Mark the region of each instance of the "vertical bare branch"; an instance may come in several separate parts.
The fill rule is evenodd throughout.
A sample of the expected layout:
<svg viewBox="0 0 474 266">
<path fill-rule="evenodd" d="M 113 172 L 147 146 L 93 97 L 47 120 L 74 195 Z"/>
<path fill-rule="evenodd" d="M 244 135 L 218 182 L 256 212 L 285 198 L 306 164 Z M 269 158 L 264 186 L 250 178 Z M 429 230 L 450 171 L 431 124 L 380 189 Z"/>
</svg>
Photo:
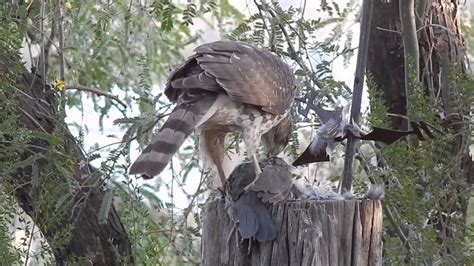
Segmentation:
<svg viewBox="0 0 474 266">
<path fill-rule="evenodd" d="M 409 83 L 409 74 L 413 69 L 415 74 L 415 78 L 418 79 L 419 77 L 419 51 L 417 34 L 416 30 L 416 26 L 414 4 L 414 0 L 405 0 L 399 2 L 400 16 L 403 44 L 404 49 L 405 83 L 406 100 L 407 104 L 407 109 L 409 109 L 408 98 L 413 93 Z"/>
<path fill-rule="evenodd" d="M 41 49 L 40 60 L 38 66 L 38 73 L 42 74 L 43 80 L 43 85 L 45 85 L 47 80 L 46 75 L 46 62 L 47 58 L 45 46 L 45 38 L 44 25 L 45 15 L 44 17 L 45 9 L 45 0 L 41 0 L 40 9 L 40 29 L 41 39 L 40 37 L 41 43 Z"/>
<path fill-rule="evenodd" d="M 59 60 L 59 79 L 64 82 L 65 82 L 65 71 L 64 48 L 63 27 L 63 22 L 62 5 L 61 0 L 57 0 L 57 12 L 56 17 L 58 28 L 58 36 L 59 48 L 58 52 Z M 65 97 L 65 90 L 61 90 L 61 102 L 60 107 L 62 112 L 65 112 L 65 106 L 66 102 Z"/>
<path fill-rule="evenodd" d="M 350 122 L 358 124 L 359 120 L 365 72 L 368 52 L 369 40 L 369 35 L 371 23 L 373 0 L 364 0 L 361 19 L 361 26 L 359 40 L 359 46 L 353 91 Z M 355 139 L 349 135 L 346 147 L 345 158 L 341 179 L 339 185 L 339 190 L 342 194 L 346 191 L 350 191 L 352 183 L 352 167 L 355 150 Z"/>
<path fill-rule="evenodd" d="M 423 26 L 424 19 L 426 14 L 427 5 L 428 1 L 426 0 L 419 0 L 415 2 L 416 14 L 415 13 L 416 18 L 417 28 L 419 28 Z"/>
<path fill-rule="evenodd" d="M 63 82 L 65 78 L 65 74 L 64 53 L 64 48 L 63 27 L 63 16 L 62 11 L 61 0 L 56 1 L 58 5 L 57 7 L 58 33 L 59 51 L 58 49 L 59 61 L 59 69 L 60 77 L 59 77 Z"/>
</svg>

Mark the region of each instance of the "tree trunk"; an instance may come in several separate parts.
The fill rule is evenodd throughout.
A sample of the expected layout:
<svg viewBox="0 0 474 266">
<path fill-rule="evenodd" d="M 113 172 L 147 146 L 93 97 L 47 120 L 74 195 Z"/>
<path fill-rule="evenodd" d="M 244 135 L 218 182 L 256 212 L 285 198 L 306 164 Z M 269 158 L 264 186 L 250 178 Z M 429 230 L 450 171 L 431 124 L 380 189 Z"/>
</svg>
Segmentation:
<svg viewBox="0 0 474 266">
<path fill-rule="evenodd" d="M 387 1 L 375 0 L 372 15 L 372 26 L 370 32 L 370 40 L 369 51 L 367 61 L 367 71 L 371 73 L 376 84 L 382 89 L 385 102 L 388 112 L 396 114 L 407 115 L 406 98 L 404 80 L 404 58 L 401 35 L 393 31 L 400 32 L 401 24 L 400 25 L 399 5 L 398 0 Z M 399 117 L 391 117 L 391 126 L 395 129 L 402 129 L 403 119 Z"/>
<path fill-rule="evenodd" d="M 271 211 L 274 222 L 278 230 L 276 240 L 262 243 L 252 242 L 250 249 L 247 240 L 241 243 L 239 233 L 232 229 L 233 225 L 225 209 L 223 201 L 211 202 L 204 208 L 203 219 L 202 250 L 202 265 L 336 265 L 382 265 L 382 206 L 380 201 L 362 200 L 364 201 L 290 201 L 277 204 L 271 207 Z"/>
<path fill-rule="evenodd" d="M 26 148 L 0 160 L 9 160 L 31 162 L 21 167 L 13 170 L 11 176 L 7 176 L 5 180 L 13 191 L 19 204 L 41 230 L 52 249 L 57 265 L 63 265 L 73 262 L 81 264 L 108 265 L 124 264 L 133 262 L 130 242 L 115 209 L 111 206 L 104 224 L 99 223 L 99 210 L 106 191 L 101 187 L 103 183 L 99 173 L 88 164 L 75 140 L 55 111 L 56 105 L 54 101 L 52 88 L 43 85 L 42 79 L 33 74 L 24 74 L 18 79 L 17 88 L 21 93 L 6 95 L 16 102 L 20 121 L 24 128 L 39 135 L 30 140 Z M 15 137 L 3 132 L 3 137 L 11 140 Z M 63 158 L 69 158 L 66 165 L 61 165 Z M 67 170 L 60 170 L 60 165 Z"/>
<path fill-rule="evenodd" d="M 460 213 L 466 213 L 469 193 L 462 193 L 463 182 L 472 183 L 474 179 L 473 164 L 468 152 L 468 144 L 463 132 L 466 128 L 467 122 L 463 115 L 469 113 L 466 109 L 466 104 L 454 97 L 457 93 L 450 84 L 449 74 L 453 71 L 465 72 L 465 50 L 464 41 L 460 33 L 458 0 L 422 0 L 416 1 L 419 54 L 420 75 L 419 79 L 425 85 L 426 94 L 440 99 L 445 117 L 445 132 L 453 132 L 454 139 L 446 148 L 449 153 L 439 155 L 440 161 L 454 160 L 462 161 L 463 177 L 444 177 L 443 184 L 453 184 L 454 180 L 460 180 L 458 189 L 451 189 L 448 195 L 439 198 L 439 210 L 436 206 L 437 214 L 426 214 L 425 218 L 438 216 L 439 221 L 431 221 L 435 226 L 438 233 L 438 242 L 441 247 L 449 243 L 448 237 L 454 237 L 451 228 L 455 222 L 449 214 Z M 372 74 L 375 82 L 383 92 L 384 99 L 389 113 L 407 115 L 405 88 L 403 43 L 402 39 L 399 8 L 399 0 L 385 1 L 375 1 L 370 38 L 371 42 L 369 52 L 367 67 L 368 72 Z M 404 118 L 390 116 L 393 129 L 403 128 Z M 439 253 L 447 255 L 451 252 L 446 250 Z M 419 184 L 425 189 L 429 189 L 428 185 Z"/>
</svg>

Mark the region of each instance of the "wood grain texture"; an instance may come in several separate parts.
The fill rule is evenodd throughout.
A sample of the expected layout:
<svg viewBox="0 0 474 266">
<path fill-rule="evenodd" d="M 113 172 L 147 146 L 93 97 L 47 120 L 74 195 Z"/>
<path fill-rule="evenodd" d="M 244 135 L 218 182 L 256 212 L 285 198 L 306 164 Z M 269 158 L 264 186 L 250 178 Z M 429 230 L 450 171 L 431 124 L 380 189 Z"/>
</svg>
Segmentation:
<svg viewBox="0 0 474 266">
<path fill-rule="evenodd" d="M 216 201 L 207 204 L 203 212 L 202 259 L 202 265 L 329 265 L 382 265 L 382 206 L 380 201 L 358 200 L 354 201 L 289 201 L 271 206 L 271 213 L 278 232 L 276 240 L 262 243 L 253 241 L 249 250 L 248 241 L 240 242 L 240 237 L 236 231 L 225 210 L 223 201 Z"/>
</svg>

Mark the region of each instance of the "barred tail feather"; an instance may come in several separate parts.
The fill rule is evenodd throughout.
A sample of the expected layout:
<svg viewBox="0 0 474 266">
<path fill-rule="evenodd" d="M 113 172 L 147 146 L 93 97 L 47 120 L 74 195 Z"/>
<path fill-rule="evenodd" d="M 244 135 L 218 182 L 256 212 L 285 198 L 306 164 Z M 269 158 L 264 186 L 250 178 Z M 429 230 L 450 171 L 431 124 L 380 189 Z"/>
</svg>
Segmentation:
<svg viewBox="0 0 474 266">
<path fill-rule="evenodd" d="M 212 103 L 204 100 L 202 101 L 182 103 L 175 107 L 168 119 L 149 145 L 144 149 L 142 153 L 131 166 L 128 174 L 135 175 L 141 174 L 143 178 L 148 179 L 161 173 L 188 136 L 199 122 L 205 112 Z"/>
</svg>

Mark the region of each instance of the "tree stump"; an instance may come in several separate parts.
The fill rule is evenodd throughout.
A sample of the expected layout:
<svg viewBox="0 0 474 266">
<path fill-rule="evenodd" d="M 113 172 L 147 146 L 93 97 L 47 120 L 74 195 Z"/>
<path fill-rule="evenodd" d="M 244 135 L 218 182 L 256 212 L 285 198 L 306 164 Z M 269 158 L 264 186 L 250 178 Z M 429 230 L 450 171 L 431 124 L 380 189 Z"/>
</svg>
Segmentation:
<svg viewBox="0 0 474 266">
<path fill-rule="evenodd" d="M 276 240 L 262 243 L 253 241 L 249 249 L 248 239 L 241 243 L 240 236 L 236 228 L 232 233 L 233 224 L 224 208 L 224 200 L 207 203 L 203 213 L 202 258 L 202 265 L 324 265 L 382 265 L 382 206 L 380 201 L 374 200 L 322 201 L 288 201 L 273 205 L 270 209 L 274 223 L 278 231 Z"/>
</svg>

